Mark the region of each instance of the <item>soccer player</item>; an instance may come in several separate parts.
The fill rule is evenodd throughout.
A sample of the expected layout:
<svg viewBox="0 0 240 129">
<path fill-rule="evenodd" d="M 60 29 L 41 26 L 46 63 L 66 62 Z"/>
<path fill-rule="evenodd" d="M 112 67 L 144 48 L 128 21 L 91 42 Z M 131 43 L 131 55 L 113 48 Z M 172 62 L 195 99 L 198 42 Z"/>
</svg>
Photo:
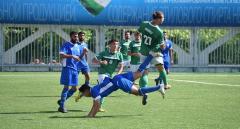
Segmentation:
<svg viewBox="0 0 240 129">
<path fill-rule="evenodd" d="M 141 33 L 137 32 L 134 33 L 135 40 L 130 42 L 128 51 L 128 55 L 131 57 L 130 66 L 131 64 L 130 69 L 132 71 L 137 71 L 139 67 L 139 66 L 141 63 L 140 57 L 141 55 L 140 51 L 141 43 Z"/>
<path fill-rule="evenodd" d="M 90 76 L 89 75 L 90 70 L 89 66 L 87 62 L 87 55 L 88 54 L 84 55 L 82 59 L 78 62 L 78 70 L 80 73 L 80 70 L 85 77 L 85 84 L 88 85 L 89 85 Z M 85 42 L 85 33 L 83 32 L 79 32 L 78 35 L 79 40 L 78 44 L 83 47 L 87 52 L 88 50 L 88 46 Z"/>
<path fill-rule="evenodd" d="M 130 61 L 131 67 L 131 71 L 137 71 L 137 70 L 139 67 L 141 63 L 141 58 L 140 60 L 141 55 L 140 51 L 141 45 L 141 33 L 139 32 L 135 32 L 134 36 L 135 38 L 135 40 L 130 43 L 129 50 L 129 54 L 131 57 L 131 63 Z M 144 70 L 143 75 L 143 77 L 142 75 L 139 81 L 139 86 L 142 87 L 146 87 L 148 83 L 148 70 Z M 147 98 L 147 93 L 146 96 Z"/>
<path fill-rule="evenodd" d="M 72 96 L 76 90 L 76 86 L 78 85 L 78 77 L 77 64 L 80 59 L 86 52 L 83 50 L 84 49 L 77 44 L 78 38 L 78 33 L 76 32 L 70 32 L 70 39 L 72 39 L 68 42 L 65 42 L 62 46 L 60 51 L 60 55 L 63 60 L 62 61 L 62 69 L 60 83 L 62 85 L 64 85 L 63 89 L 62 89 L 60 101 L 59 99 L 58 101 L 59 106 L 58 111 L 66 114 L 67 110 L 65 107 L 65 102 L 68 98 Z M 84 51 L 82 55 L 79 54 L 83 51 Z M 68 88 L 72 85 L 71 89 Z"/>
<path fill-rule="evenodd" d="M 93 87 L 86 85 L 81 86 L 79 89 L 81 95 L 79 96 L 92 97 L 93 99 L 93 105 L 88 115 L 88 117 L 95 117 L 100 108 L 100 102 L 101 98 L 107 97 L 109 95 L 113 92 L 119 89 L 120 89 L 125 92 L 128 93 L 139 96 L 145 96 L 147 92 L 148 93 L 156 91 L 158 91 L 158 89 L 164 98 L 165 91 L 164 90 L 164 86 L 159 85 L 151 87 L 147 87 L 139 88 L 135 85 L 134 85 L 133 81 L 137 79 L 141 76 L 141 72 L 139 75 L 139 72 L 126 72 L 128 73 L 120 74 L 119 74 L 113 77 L 113 79 L 106 77 L 103 81 L 103 82 Z M 147 98 L 146 97 L 142 97 L 145 98 L 144 100 L 145 102 Z"/>
<path fill-rule="evenodd" d="M 140 51 L 143 56 L 144 60 L 144 61 L 140 66 L 138 70 L 139 72 L 143 72 L 145 69 L 147 65 L 148 67 L 151 61 L 152 61 L 154 65 L 155 65 L 159 72 L 160 76 L 163 80 L 164 85 L 166 89 L 170 88 L 170 85 L 168 85 L 167 80 L 166 72 L 163 65 L 164 64 L 163 61 L 162 55 L 160 52 L 160 44 L 163 44 L 163 32 L 159 27 L 159 25 L 163 23 L 164 19 L 164 15 L 162 12 L 158 11 L 157 11 L 153 13 L 152 17 L 152 21 L 146 21 L 142 22 L 138 30 L 142 35 L 142 40 L 141 47 Z M 147 85 L 148 79 L 146 76 L 145 80 L 144 80 L 146 85 Z M 145 76 L 144 73 L 143 76 Z"/>
<path fill-rule="evenodd" d="M 174 64 L 173 55 L 173 49 L 172 44 L 173 44 L 171 40 L 168 39 L 167 31 L 166 33 L 165 31 L 163 32 L 164 36 L 164 42 L 165 40 L 164 44 L 161 44 L 160 49 L 161 47 L 161 52 L 163 55 L 164 67 L 166 71 L 167 74 L 171 73 L 170 72 L 169 67 L 170 69 L 170 66 Z"/>
<path fill-rule="evenodd" d="M 170 69 L 170 64 L 173 65 L 173 54 L 172 41 L 168 40 L 167 33 L 168 32 L 163 32 L 164 36 L 164 42 L 165 40 L 164 44 L 161 44 L 160 48 L 160 52 L 163 54 L 164 68 L 165 69 L 167 74 L 171 73 L 170 72 L 169 67 Z M 159 77 L 155 79 L 156 84 L 161 83 L 162 83 L 162 79 L 160 75 Z"/>
<path fill-rule="evenodd" d="M 109 48 L 104 51 L 99 53 L 99 55 L 98 55 L 93 59 L 93 63 L 98 64 L 100 64 L 100 67 L 98 73 L 98 82 L 101 83 L 104 79 L 106 77 L 112 77 L 113 74 L 118 66 L 119 66 L 119 69 L 117 73 L 118 74 L 122 73 L 124 65 L 123 64 L 123 57 L 121 53 L 120 51 L 119 53 L 119 42 L 117 40 L 113 39 L 108 42 L 108 44 Z M 101 101 L 101 106 L 103 102 L 103 98 Z M 102 109 L 101 107 L 101 111 L 105 111 Z"/>
<path fill-rule="evenodd" d="M 125 39 L 121 41 L 120 46 L 120 50 L 123 56 L 123 63 L 126 68 L 129 68 L 130 66 L 130 56 L 128 54 L 129 45 L 131 41 L 130 38 L 131 36 L 129 31 L 125 31 Z"/>
</svg>

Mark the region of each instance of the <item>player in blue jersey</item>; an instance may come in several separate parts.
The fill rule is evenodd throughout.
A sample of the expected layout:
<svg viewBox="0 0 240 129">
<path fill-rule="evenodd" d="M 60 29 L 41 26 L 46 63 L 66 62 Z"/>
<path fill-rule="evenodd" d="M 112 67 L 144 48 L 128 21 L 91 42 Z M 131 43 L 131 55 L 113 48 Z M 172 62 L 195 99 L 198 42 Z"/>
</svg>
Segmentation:
<svg viewBox="0 0 240 129">
<path fill-rule="evenodd" d="M 58 111 L 66 114 L 67 110 L 64 105 L 66 100 L 73 95 L 76 90 L 76 86 L 78 85 L 78 77 L 77 64 L 85 53 L 86 53 L 83 49 L 83 47 L 81 47 L 77 44 L 78 38 L 78 33 L 76 32 L 70 32 L 70 39 L 72 39 L 68 42 L 63 43 L 63 44 L 60 50 L 60 55 L 62 59 L 62 69 L 60 83 L 62 85 L 64 85 L 63 89 L 62 89 L 60 101 L 59 99 L 58 101 L 59 106 Z M 72 86 L 70 90 L 69 87 L 69 86 Z M 79 54 L 82 53 L 81 55 Z M 83 51 L 85 52 L 82 52 Z"/>
<path fill-rule="evenodd" d="M 164 35 L 164 44 L 161 44 L 160 47 L 160 52 L 163 54 L 164 68 L 165 69 L 167 74 L 171 73 L 170 72 L 169 67 L 170 69 L 171 64 L 172 66 L 174 62 L 173 59 L 173 54 L 172 41 L 168 39 L 167 32 L 164 31 L 163 33 Z M 156 79 L 155 80 L 156 84 L 161 83 L 162 79 L 160 76 Z"/>
<path fill-rule="evenodd" d="M 90 76 L 89 75 L 90 70 L 89 66 L 87 62 L 87 54 L 85 54 L 82 59 L 78 62 L 78 71 L 81 72 L 82 72 L 82 73 L 85 77 L 85 84 L 88 85 L 89 85 Z M 85 33 L 83 32 L 79 32 L 78 35 L 79 40 L 78 44 L 83 47 L 84 50 L 87 51 L 88 51 L 88 46 L 85 41 Z"/>
<path fill-rule="evenodd" d="M 128 93 L 139 96 L 143 96 L 143 104 L 144 106 L 147 102 L 147 97 L 146 93 L 154 92 L 159 90 L 160 92 L 163 96 L 163 98 L 165 93 L 164 89 L 164 85 L 159 85 L 151 87 L 146 87 L 138 88 L 133 82 L 141 76 L 141 73 L 137 72 L 127 72 L 127 73 L 115 75 L 112 79 L 106 76 L 102 83 L 99 84 L 93 87 L 91 87 L 87 85 L 83 85 L 79 88 L 80 94 L 80 96 L 91 97 L 93 98 L 93 105 L 91 110 L 88 115 L 88 117 L 95 117 L 100 108 L 100 100 L 105 97 L 106 97 L 116 90 L 120 89 L 125 92 Z"/>
<path fill-rule="evenodd" d="M 170 69 L 170 66 L 174 64 L 173 57 L 173 49 L 172 44 L 173 44 L 171 40 L 168 39 L 167 31 L 166 33 L 164 30 L 163 35 L 164 33 L 164 39 L 165 43 L 160 45 L 161 50 L 160 50 L 163 55 L 164 67 L 166 71 L 167 74 L 171 73 L 170 72 L 169 67 Z"/>
</svg>

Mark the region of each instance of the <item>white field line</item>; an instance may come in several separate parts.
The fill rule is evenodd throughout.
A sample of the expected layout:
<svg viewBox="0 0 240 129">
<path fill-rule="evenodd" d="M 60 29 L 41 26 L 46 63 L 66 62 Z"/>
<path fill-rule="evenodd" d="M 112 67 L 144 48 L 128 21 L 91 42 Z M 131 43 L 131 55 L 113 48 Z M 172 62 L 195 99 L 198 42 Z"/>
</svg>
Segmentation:
<svg viewBox="0 0 240 129">
<path fill-rule="evenodd" d="M 231 76 L 240 76 L 240 74 L 234 74 L 228 73 L 230 74 L 207 74 L 209 75 L 203 74 L 170 74 L 170 76 L 212 76 L 210 77 L 214 76 L 218 76 L 216 77 L 221 76 L 219 77 L 224 76 L 222 77 Z"/>
<path fill-rule="evenodd" d="M 224 84 L 222 83 L 215 83 L 203 82 L 197 81 L 183 80 L 170 79 L 168 80 L 180 82 L 194 83 L 200 84 L 211 85 L 225 86 L 236 87 L 240 87 L 240 85 Z"/>
<path fill-rule="evenodd" d="M 51 77 L 60 76 L 60 74 L 58 75 L 54 75 L 48 74 L 50 75 L 39 75 L 35 74 L 34 76 L 34 74 L 26 75 L 22 75 L 18 74 L 20 75 L 0 75 L 0 77 Z"/>
</svg>

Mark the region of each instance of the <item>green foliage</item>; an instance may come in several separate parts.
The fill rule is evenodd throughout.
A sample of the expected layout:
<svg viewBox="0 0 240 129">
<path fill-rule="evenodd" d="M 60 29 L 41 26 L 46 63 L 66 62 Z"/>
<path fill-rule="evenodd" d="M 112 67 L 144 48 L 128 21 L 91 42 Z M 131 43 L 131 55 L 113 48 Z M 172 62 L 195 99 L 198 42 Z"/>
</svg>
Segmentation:
<svg viewBox="0 0 240 129">
<path fill-rule="evenodd" d="M 207 28 L 209 29 L 202 29 L 198 30 L 198 38 L 199 46 L 201 51 L 203 50 L 216 41 L 224 36 L 229 30 L 225 29 L 211 29 Z"/>
</svg>

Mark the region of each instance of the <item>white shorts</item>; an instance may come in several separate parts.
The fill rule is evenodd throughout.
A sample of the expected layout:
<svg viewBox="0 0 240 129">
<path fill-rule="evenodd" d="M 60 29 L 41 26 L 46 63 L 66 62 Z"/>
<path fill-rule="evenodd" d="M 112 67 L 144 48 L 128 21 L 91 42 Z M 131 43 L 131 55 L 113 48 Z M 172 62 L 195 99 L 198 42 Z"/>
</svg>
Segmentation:
<svg viewBox="0 0 240 129">
<path fill-rule="evenodd" d="M 159 56 L 155 57 L 154 57 L 150 63 L 146 68 L 150 68 L 150 64 L 153 64 L 154 66 L 158 64 L 162 64 L 163 65 L 164 64 L 163 59 L 163 57 Z M 143 62 L 146 58 L 148 56 L 141 56 L 141 62 Z"/>
<path fill-rule="evenodd" d="M 99 74 L 98 77 L 98 82 L 101 83 L 102 83 L 105 78 L 106 77 L 110 77 L 110 75 L 108 74 Z"/>
<path fill-rule="evenodd" d="M 130 70 L 130 71 L 135 72 L 137 71 L 140 65 L 132 65 L 131 63 Z"/>
<path fill-rule="evenodd" d="M 124 60 L 123 63 L 124 67 L 129 67 L 130 65 L 130 60 Z"/>
</svg>

